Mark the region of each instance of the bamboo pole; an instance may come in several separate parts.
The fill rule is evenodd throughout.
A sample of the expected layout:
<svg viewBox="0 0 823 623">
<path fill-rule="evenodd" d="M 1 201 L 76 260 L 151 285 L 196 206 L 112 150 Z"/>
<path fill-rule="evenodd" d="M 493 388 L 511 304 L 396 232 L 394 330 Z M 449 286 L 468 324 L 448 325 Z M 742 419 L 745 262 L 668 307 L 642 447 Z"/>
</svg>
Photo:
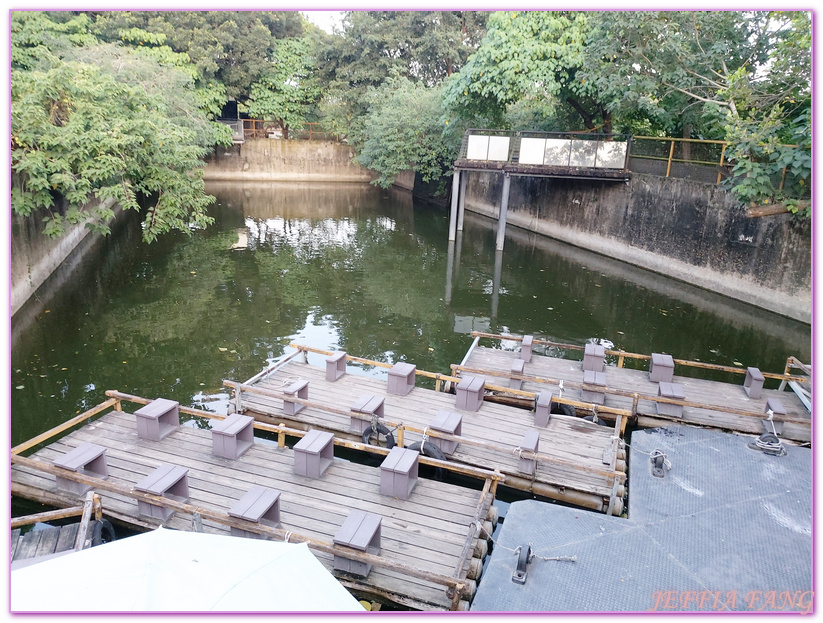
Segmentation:
<svg viewBox="0 0 823 623">
<path fill-rule="evenodd" d="M 11 449 L 11 455 L 17 455 L 27 450 L 80 423 L 117 404 L 118 399 L 114 398 L 110 399 L 93 407 L 81 414 L 29 440 L 18 445 Z"/>
<path fill-rule="evenodd" d="M 64 469 L 47 462 L 12 454 L 10 463 L 49 474 L 66 478 L 91 486 L 96 490 L 114 493 L 187 514 L 199 513 L 204 520 L 210 520 L 225 526 L 232 527 L 283 540 L 288 532 L 290 542 L 306 542 L 311 549 L 328 554 L 340 556 L 448 587 L 461 593 L 466 586 L 466 581 L 425 570 L 379 555 L 375 555 L 335 545 L 283 529 L 232 517 L 223 512 L 178 501 L 170 498 L 149 494 L 111 481 Z"/>
<path fill-rule="evenodd" d="M 84 506 L 77 506 L 68 508 L 42 512 L 17 518 L 12 518 L 10 524 L 11 530 L 19 527 L 36 523 L 52 521 L 72 517 L 81 516 L 83 512 Z"/>
<path fill-rule="evenodd" d="M 430 429 L 424 430 L 411 425 L 403 424 L 405 430 L 413 432 L 482 448 L 504 454 L 510 454 L 515 448 L 504 448 L 499 445 L 482 440 L 456 435 Z M 309 400 L 288 396 L 274 390 L 247 386 L 224 380 L 224 385 L 231 387 L 240 386 L 244 391 L 279 399 L 287 398 L 292 402 L 338 414 L 350 416 L 352 412 L 336 408 Z M 525 458 L 531 458 L 547 463 L 551 463 L 581 471 L 611 478 L 616 474 L 608 471 L 580 465 L 568 460 L 558 458 L 545 454 L 523 450 L 521 455 Z M 357 449 L 366 449 L 370 452 L 379 450 L 388 455 L 388 450 L 380 447 L 350 442 L 348 446 Z M 449 468 L 454 464 L 450 462 L 442 462 L 435 459 L 429 459 L 431 465 Z M 384 418 L 380 418 L 385 425 L 391 427 L 399 426 L 402 424 Z M 421 455 L 420 462 L 427 463 L 427 457 Z M 484 470 L 484 476 L 492 473 Z M 589 403 L 578 403 L 585 406 Z M 340 440 L 342 446 L 344 440 Z"/>
<path fill-rule="evenodd" d="M 458 578 L 462 576 L 464 572 L 464 568 L 471 558 L 474 551 L 472 544 L 478 536 L 478 527 L 482 527 L 482 522 L 485 516 L 485 499 L 490 495 L 492 483 L 492 479 L 487 479 L 485 483 L 479 500 L 477 504 L 473 522 L 457 564 L 453 573 L 453 577 Z M 456 609 L 460 595 L 456 593 L 452 597 L 452 610 Z"/>
</svg>

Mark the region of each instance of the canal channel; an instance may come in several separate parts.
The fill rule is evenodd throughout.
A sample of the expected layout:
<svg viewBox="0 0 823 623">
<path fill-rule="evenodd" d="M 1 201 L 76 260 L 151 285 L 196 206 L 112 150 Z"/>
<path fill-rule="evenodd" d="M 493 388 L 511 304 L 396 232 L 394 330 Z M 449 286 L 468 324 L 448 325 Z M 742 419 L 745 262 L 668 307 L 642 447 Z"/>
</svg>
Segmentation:
<svg viewBox="0 0 823 623">
<path fill-rule="evenodd" d="M 283 354 L 291 341 L 381 361 L 407 360 L 428 371 L 448 372 L 450 364 L 459 363 L 471 343 L 471 330 L 534 335 L 560 343 L 581 344 L 591 340 L 636 353 L 667 352 L 680 358 L 780 372 L 790 354 L 809 362 L 811 327 L 557 241 L 509 228 L 503 255 L 495 257 L 494 222 L 469 213 L 457 248 L 448 247 L 448 211 L 413 199 L 409 193 L 357 184 L 210 184 L 208 190 L 218 198 L 211 211 L 216 222 L 207 229 L 165 236 L 150 246 L 140 243 L 140 219 L 127 215 L 70 276 L 47 283 L 11 321 L 11 445 L 18 444 L 105 400 L 104 392 L 110 388 L 150 398 L 162 397 L 225 413 L 228 396 L 222 379 L 245 381 Z M 363 368 L 364 375 L 384 373 Z"/>
</svg>

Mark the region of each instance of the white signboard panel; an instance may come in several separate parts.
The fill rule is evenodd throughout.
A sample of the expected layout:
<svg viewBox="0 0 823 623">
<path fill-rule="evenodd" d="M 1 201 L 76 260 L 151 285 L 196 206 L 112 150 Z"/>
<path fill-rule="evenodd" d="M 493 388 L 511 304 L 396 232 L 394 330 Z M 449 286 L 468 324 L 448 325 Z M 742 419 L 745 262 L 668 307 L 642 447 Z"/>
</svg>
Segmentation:
<svg viewBox="0 0 823 623">
<path fill-rule="evenodd" d="M 488 160 L 497 161 L 507 161 L 508 157 L 510 137 L 497 136 L 489 137 L 489 145 Z"/>
<path fill-rule="evenodd" d="M 522 138 L 520 145 L 519 163 L 523 164 L 542 165 L 543 163 L 546 144 L 546 139 L 534 138 Z"/>
<path fill-rule="evenodd" d="M 544 164 L 554 166 L 569 166 L 570 149 L 571 141 L 564 139 L 546 139 L 545 153 L 544 158 Z"/>
<path fill-rule="evenodd" d="M 571 140 L 571 153 L 569 166 L 576 167 L 594 167 L 595 165 L 598 141 L 576 140 Z"/>
<path fill-rule="evenodd" d="M 608 141 L 604 141 L 599 144 L 597 151 L 596 168 L 616 168 L 620 169 L 624 168 L 627 147 L 627 143 L 623 142 Z"/>
<path fill-rule="evenodd" d="M 467 154 L 467 159 L 472 160 L 487 160 L 489 141 L 489 136 L 474 135 L 470 135 L 468 139 Z"/>
</svg>

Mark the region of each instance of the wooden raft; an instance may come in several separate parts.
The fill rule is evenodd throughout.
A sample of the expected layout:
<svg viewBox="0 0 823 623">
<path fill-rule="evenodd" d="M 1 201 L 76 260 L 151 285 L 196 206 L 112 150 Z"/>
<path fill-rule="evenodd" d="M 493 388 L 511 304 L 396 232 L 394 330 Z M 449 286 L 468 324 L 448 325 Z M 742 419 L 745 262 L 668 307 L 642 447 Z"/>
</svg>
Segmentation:
<svg viewBox="0 0 823 623">
<path fill-rule="evenodd" d="M 10 559 L 13 568 L 26 565 L 29 561 L 42 560 L 62 554 L 81 550 L 91 546 L 92 542 L 88 535 L 92 518 L 100 519 L 102 515 L 99 497 L 90 491 L 85 495 L 85 504 L 75 507 L 44 512 L 18 518 L 13 518 L 11 522 Z M 81 520 L 62 526 L 49 525 L 45 522 L 60 520 L 77 516 Z M 44 524 L 43 528 L 22 533 L 23 527 L 35 524 Z"/>
<path fill-rule="evenodd" d="M 204 531 L 228 534 L 228 524 L 209 517 L 228 517 L 227 512 L 254 484 L 280 490 L 281 530 L 262 527 L 263 533 L 294 534 L 296 541 L 321 542 L 328 546 L 312 549 L 320 561 L 332 571 L 332 538 L 353 508 L 382 516 L 382 548 L 378 559 L 396 563 L 393 568 L 381 568 L 377 561 L 366 579 L 334 573 L 345 587 L 386 602 L 421 610 L 442 610 L 466 608 L 476 585 L 467 575 L 475 552 L 485 557 L 486 539 L 477 539 L 475 526 L 487 517 L 493 496 L 488 496 L 488 482 L 484 492 L 421 478 L 407 502 L 380 494 L 380 469 L 336 459 L 319 480 L 293 474 L 293 451 L 259 439 L 239 459 L 231 460 L 213 456 L 211 431 L 183 426 L 159 442 L 138 438 L 134 414 L 112 411 L 22 459 L 12 455 L 12 494 L 56 506 L 76 506 L 78 498 L 57 488 L 55 476 L 40 469 L 34 461 L 46 463 L 54 471 L 53 461 L 86 441 L 106 447 L 109 473 L 107 481 L 65 472 L 64 477 L 95 482 L 108 516 L 135 526 L 154 529 L 160 522 L 139 515 L 133 486 L 162 464 L 169 463 L 187 468 L 190 497 L 188 505 L 169 503 L 170 508 L 184 507 L 191 512 L 176 512 L 164 525 L 175 529 L 192 530 L 194 509 L 201 513 Z M 461 600 L 449 596 L 439 578 L 460 580 L 467 589 Z M 413 568 L 416 575 L 431 576 L 434 580 L 420 579 L 395 569 Z"/>
<path fill-rule="evenodd" d="M 261 421 L 276 423 L 281 422 L 304 429 L 321 428 L 337 435 L 359 440 L 361 436 L 351 431 L 348 407 L 366 393 L 385 399 L 382 421 L 391 429 L 402 423 L 405 447 L 422 439 L 422 432 L 441 409 L 463 413 L 462 435 L 450 439 L 463 440 L 448 461 L 489 470 L 499 470 L 506 478 L 503 485 L 589 508 L 618 515 L 622 512 L 625 475 L 624 453 L 613 429 L 563 415 L 553 415 L 546 428 L 535 427 L 533 414 L 518 408 L 486 402 L 478 412 L 461 411 L 456 408 L 454 395 L 416 387 L 406 396 L 387 394 L 387 380 L 347 373 L 335 382 L 327 382 L 324 369 L 298 360 L 293 355 L 265 374 L 247 384 L 224 382 L 235 389 L 235 403 L 239 391 L 239 409 Z M 285 415 L 282 391 L 298 379 L 309 380 L 309 400 L 304 401 L 305 408 L 294 415 Z M 538 431 L 539 446 L 537 455 L 518 450 L 527 431 Z M 520 471 L 521 457 L 536 457 L 535 474 Z M 468 440 L 480 440 L 484 445 L 471 445 Z M 429 435 L 442 436 L 430 430 Z"/>
<path fill-rule="evenodd" d="M 812 440 L 810 414 L 794 392 L 764 389 L 760 398 L 752 399 L 745 394 L 741 381 L 739 385 L 675 375 L 672 382 L 682 384 L 685 397 L 684 402 L 716 407 L 711 409 L 684 405 L 682 417 L 658 416 L 656 402 L 640 398 L 635 406 L 639 425 L 658 426 L 664 419 L 760 435 L 764 430 L 761 419 L 766 419 L 766 400 L 776 397 L 785 406 L 787 419 L 780 437 L 803 442 Z M 524 374 L 517 377 L 523 380 L 522 390 L 536 393 L 548 389 L 557 394 L 559 388 L 556 380 L 578 384 L 583 382 L 582 362 L 572 360 L 533 354 L 531 361 L 525 365 Z M 478 376 L 495 385 L 504 385 L 511 376 L 511 364 L 519 356 L 517 351 L 496 349 L 474 344 L 461 366 L 452 366 L 456 374 Z M 610 393 L 609 389 L 618 390 L 624 393 L 657 397 L 658 384 L 649 380 L 648 371 L 606 366 L 606 388 L 605 406 L 629 410 L 633 408 L 634 397 Z M 563 396 L 581 401 L 581 389 L 564 386 Z M 730 411 L 748 411 L 751 415 L 735 413 Z"/>
</svg>

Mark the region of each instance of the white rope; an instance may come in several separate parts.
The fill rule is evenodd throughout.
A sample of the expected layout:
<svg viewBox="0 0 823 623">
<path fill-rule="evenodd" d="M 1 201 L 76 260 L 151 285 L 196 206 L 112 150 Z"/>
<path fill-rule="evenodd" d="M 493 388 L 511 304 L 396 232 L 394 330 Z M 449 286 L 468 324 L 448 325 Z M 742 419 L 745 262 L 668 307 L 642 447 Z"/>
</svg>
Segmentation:
<svg viewBox="0 0 823 623">
<path fill-rule="evenodd" d="M 562 395 L 564 387 L 564 381 L 561 379 L 559 382 L 559 388 L 558 399 L 562 398 Z"/>
<path fill-rule="evenodd" d="M 529 563 L 535 558 L 545 561 L 553 561 L 576 562 L 578 558 L 575 556 L 560 556 L 550 557 L 537 555 L 534 551 L 533 545 L 530 541 L 529 546 L 531 553 L 528 560 Z M 471 523 L 480 528 L 482 532 L 486 534 L 488 539 L 492 541 L 495 547 L 511 552 L 516 556 L 519 556 L 523 546 L 518 546 L 513 549 L 501 544 L 489 534 L 485 528 L 475 522 Z"/>
<path fill-rule="evenodd" d="M 773 419 L 774 415 L 774 411 L 768 408 L 767 413 L 768 417 L 767 417 L 772 429 L 774 437 L 777 441 L 765 440 L 759 437 L 755 440 L 755 445 L 762 450 L 773 453 L 781 454 L 782 455 L 785 451 L 781 442 L 777 434 Z"/>
<path fill-rule="evenodd" d="M 668 460 L 667 455 L 660 450 L 656 449 L 651 452 L 647 452 L 634 447 L 624 441 L 624 445 L 635 450 L 635 451 L 649 456 L 651 461 L 660 456 L 662 456 L 664 460 L 664 466 L 669 470 L 671 470 L 672 466 L 671 462 Z M 616 437 L 612 436 L 612 440 Z"/>
<path fill-rule="evenodd" d="M 287 544 L 288 543 L 290 538 L 293 534 L 294 533 L 290 531 L 286 531 L 284 538 L 284 540 Z"/>
<path fill-rule="evenodd" d="M 656 449 L 650 453 L 648 453 L 652 462 L 659 457 L 663 457 L 663 463 L 667 470 L 671 470 L 672 466 L 671 462 L 668 460 L 667 455 L 660 450 Z"/>
</svg>

